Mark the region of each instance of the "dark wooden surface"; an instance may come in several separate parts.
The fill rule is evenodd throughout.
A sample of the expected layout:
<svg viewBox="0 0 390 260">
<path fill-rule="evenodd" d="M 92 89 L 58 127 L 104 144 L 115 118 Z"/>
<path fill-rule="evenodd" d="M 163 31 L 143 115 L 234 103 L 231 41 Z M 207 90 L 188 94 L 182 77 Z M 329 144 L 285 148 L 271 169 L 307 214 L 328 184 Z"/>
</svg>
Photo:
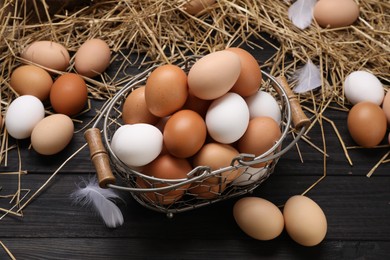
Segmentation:
<svg viewBox="0 0 390 260">
<path fill-rule="evenodd" d="M 370 179 L 365 175 L 390 148 L 350 150 L 350 154 L 354 165 L 350 166 L 347 161 L 332 127 L 324 121 L 324 133 L 326 137 L 326 148 L 329 155 L 327 159 L 327 176 L 313 189 L 307 195 L 318 203 L 326 215 L 328 223 L 328 231 L 325 239 L 320 245 L 313 247 L 304 247 L 297 244 L 284 232 L 276 239 L 266 242 L 254 240 L 243 233 L 238 227 L 233 219 L 232 208 L 237 198 L 188 212 L 177 214 L 171 219 L 162 214 L 146 209 L 133 200 L 129 194 L 123 194 L 124 202 L 119 204 L 124 214 L 125 224 L 117 229 L 108 229 L 98 217 L 89 210 L 73 204 L 69 196 L 75 189 L 80 180 L 94 174 L 87 149 L 82 150 L 61 170 L 53 180 L 23 211 L 24 217 L 6 216 L 0 221 L 0 239 L 17 259 L 390 259 L 390 185 L 389 164 L 382 164 Z M 267 199 L 278 205 L 282 204 L 292 195 L 300 194 L 323 175 L 323 155 L 301 140 L 298 144 L 305 162 L 301 162 L 296 149 L 291 150 L 281 158 L 274 172 L 254 193 L 246 196 L 255 196 Z M 59 155 L 47 157 L 40 156 L 28 148 L 28 141 L 20 141 L 22 169 L 29 172 L 21 178 L 22 188 L 36 191 L 68 156 L 85 143 L 81 133 L 77 133 L 69 146 Z M 334 121 L 347 145 L 353 145 L 346 128 L 346 113 L 329 110 L 325 115 Z M 13 194 L 17 188 L 17 176 L 0 174 L 0 195 Z M 18 159 L 15 149 L 9 153 L 8 167 L 0 166 L 0 172 L 18 170 Z M 317 146 L 323 147 L 320 128 L 318 124 L 308 135 Z M 252 52 L 262 62 L 272 54 L 271 48 Z M 86 122 L 96 114 L 92 110 L 80 118 Z M 0 199 L 0 207 L 10 207 L 9 199 Z M 9 259 L 7 253 L 0 246 L 0 259 Z"/>
</svg>

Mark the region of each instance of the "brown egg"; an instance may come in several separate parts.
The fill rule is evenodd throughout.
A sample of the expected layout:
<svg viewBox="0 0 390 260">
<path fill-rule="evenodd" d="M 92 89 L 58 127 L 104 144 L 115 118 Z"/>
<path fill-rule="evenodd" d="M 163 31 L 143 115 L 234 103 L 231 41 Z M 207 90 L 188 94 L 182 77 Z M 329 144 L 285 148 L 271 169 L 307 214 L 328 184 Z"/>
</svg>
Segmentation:
<svg viewBox="0 0 390 260">
<path fill-rule="evenodd" d="M 32 65 L 22 65 L 14 70 L 11 76 L 10 84 L 13 89 L 20 95 L 32 95 L 38 98 L 42 101 L 45 101 L 49 96 L 50 90 L 52 86 L 53 81 L 49 73 L 45 70 L 39 67 Z"/>
<path fill-rule="evenodd" d="M 68 66 L 69 66 L 70 58 L 69 52 L 67 50 L 64 46 L 58 43 L 51 41 L 37 41 L 27 46 L 21 54 L 21 57 L 27 60 L 45 67 L 52 69 L 61 71 L 65 71 Z"/>
<path fill-rule="evenodd" d="M 156 124 L 160 118 L 152 114 L 149 110 L 146 104 L 145 99 L 145 86 L 140 86 L 132 91 L 127 97 L 123 105 L 122 110 L 122 118 L 125 124 L 145 123 L 152 124 Z"/>
<path fill-rule="evenodd" d="M 239 153 L 235 148 L 228 144 L 214 143 L 209 143 L 204 145 L 200 151 L 194 156 L 193 161 L 193 166 L 209 166 L 213 171 L 230 166 L 232 162 L 233 158 L 238 157 Z M 230 183 L 239 176 L 240 176 L 244 169 L 245 168 L 241 168 L 230 171 L 226 171 L 219 175 L 214 177 L 208 178 L 207 182 L 216 184 L 219 183 Z"/>
<path fill-rule="evenodd" d="M 188 193 L 194 196 L 198 199 L 212 199 L 216 198 L 221 195 L 221 194 L 226 188 L 227 184 L 225 183 L 210 183 L 206 181 L 204 181 L 200 183 L 198 182 L 194 182 L 188 189 Z"/>
<path fill-rule="evenodd" d="M 192 94 L 190 90 L 186 101 L 182 109 L 187 109 L 192 110 L 196 112 L 201 116 L 204 118 L 210 105 L 212 101 L 213 100 L 207 100 L 201 99 Z"/>
<path fill-rule="evenodd" d="M 266 152 L 278 141 L 281 136 L 281 131 L 277 122 L 273 118 L 265 116 L 257 117 L 250 120 L 248 127 L 244 135 L 239 139 L 238 144 L 238 149 L 240 153 L 244 153 L 251 154 L 258 156 Z"/>
<path fill-rule="evenodd" d="M 351 136 L 354 141 L 361 146 L 366 148 L 370 148 L 375 146 L 379 144 L 384 138 L 386 133 L 387 123 L 385 112 L 378 105 L 371 102 L 360 102 L 353 106 L 349 112 L 347 122 L 348 129 Z"/>
<path fill-rule="evenodd" d="M 317 203 L 311 199 L 305 196 L 300 195 L 296 195 L 288 199 L 284 206 L 283 213 L 284 218 L 285 222 L 285 227 L 287 232 L 292 239 L 296 242 L 304 246 L 314 246 L 318 244 L 325 238 L 327 231 L 327 221 L 326 217 L 324 213 Z"/>
<path fill-rule="evenodd" d="M 179 66 L 167 64 L 159 67 L 152 72 L 146 81 L 145 96 L 146 103 L 150 112 L 156 116 L 163 117 L 170 115 L 180 109 L 186 101 L 188 94 L 187 75 Z"/>
<path fill-rule="evenodd" d="M 206 139 L 207 131 L 206 125 L 203 119 L 200 115 L 195 112 L 191 110 L 180 110 L 172 115 L 167 121 L 163 131 L 164 143 L 170 154 L 180 158 L 187 158 L 192 156 L 200 150 L 204 143 Z"/>
<path fill-rule="evenodd" d="M 313 16 L 316 21 L 321 27 L 326 28 L 326 27 L 333 28 L 348 26 L 354 23 L 358 19 L 359 15 L 359 6 L 352 0 L 328 0 L 324 1 L 318 1 L 315 5 L 313 12 Z"/>
<path fill-rule="evenodd" d="M 184 10 L 188 13 L 192 15 L 195 15 L 209 6 L 210 6 L 216 2 L 216 0 L 189 0 L 184 6 Z"/>
<path fill-rule="evenodd" d="M 106 69 L 110 64 L 111 54 L 110 49 L 107 43 L 100 39 L 91 39 L 84 42 L 77 51 L 75 55 L 75 68 L 79 74 L 89 77 L 93 77 L 98 75 L 106 70 Z"/>
<path fill-rule="evenodd" d="M 61 113 L 66 115 L 71 116 L 75 115 L 82 111 L 87 101 L 88 97 L 88 91 L 87 86 L 85 82 L 82 77 L 76 74 L 72 73 L 67 73 L 62 75 L 56 79 L 52 86 L 50 94 L 50 102 L 53 108 L 57 113 Z"/>
<path fill-rule="evenodd" d="M 187 174 L 192 170 L 190 163 L 185 159 L 176 158 L 168 154 L 163 154 L 165 155 L 161 155 L 149 164 L 144 167 L 143 172 L 144 174 L 158 178 L 165 179 L 183 179 L 187 178 Z M 186 184 L 178 188 L 173 190 L 156 193 L 154 192 L 148 192 L 142 194 L 153 201 L 164 205 L 173 203 L 181 198 L 187 189 L 191 184 Z M 142 187 L 166 187 L 167 184 L 157 182 L 155 183 L 151 183 L 145 180 L 139 179 L 138 184 Z"/>
<path fill-rule="evenodd" d="M 382 105 L 382 109 L 384 110 L 387 120 L 388 125 L 390 126 L 390 89 L 386 94 L 383 101 Z"/>
<path fill-rule="evenodd" d="M 239 76 L 236 82 L 233 86 L 230 91 L 238 94 L 243 97 L 247 97 L 252 95 L 256 93 L 261 85 L 262 75 L 261 70 L 257 61 L 252 54 L 245 50 L 241 48 L 232 47 L 225 50 L 235 52 L 239 56 L 241 63 L 241 71 Z"/>
</svg>

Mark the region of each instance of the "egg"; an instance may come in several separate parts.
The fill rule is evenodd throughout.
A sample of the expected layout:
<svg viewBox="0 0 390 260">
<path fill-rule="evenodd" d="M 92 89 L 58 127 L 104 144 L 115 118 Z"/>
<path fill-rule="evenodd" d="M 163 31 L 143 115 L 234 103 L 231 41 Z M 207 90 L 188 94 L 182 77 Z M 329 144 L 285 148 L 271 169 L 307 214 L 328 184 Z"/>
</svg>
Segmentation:
<svg viewBox="0 0 390 260">
<path fill-rule="evenodd" d="M 388 125 L 390 126 L 390 91 L 387 91 L 387 93 L 384 98 L 382 105 L 382 108 L 385 113 L 387 120 Z"/>
<path fill-rule="evenodd" d="M 266 167 L 254 168 L 256 167 L 247 167 L 243 173 L 235 179 L 232 183 L 232 185 L 239 186 L 243 186 L 250 185 L 265 177 L 269 171 L 270 170 Z"/>
<path fill-rule="evenodd" d="M 206 8 L 212 5 L 217 1 L 215 0 L 190 0 L 182 7 L 184 7 L 184 11 L 192 15 L 196 15 L 197 14 Z"/>
<path fill-rule="evenodd" d="M 207 127 L 208 132 L 213 139 L 218 142 L 227 144 L 232 143 L 238 140 L 245 132 L 248 126 L 249 120 L 249 110 L 247 105 L 244 99 L 239 95 L 235 93 L 230 92 L 217 99 L 213 100 L 206 114 L 205 120 Z"/>
<path fill-rule="evenodd" d="M 42 103 L 37 97 L 30 95 L 23 95 L 13 100 L 10 104 L 6 112 L 5 117 L 5 126 L 7 131 L 9 135 L 16 139 L 24 139 L 30 137 L 33 130 L 36 125 L 44 118 L 45 114 L 44 107 Z"/>
<path fill-rule="evenodd" d="M 236 222 L 240 229 L 249 236 L 255 239 L 259 240 L 266 241 L 274 239 L 279 236 L 282 232 L 284 228 L 284 219 L 282 213 L 278 207 L 271 202 L 267 200 L 261 198 L 255 197 L 245 197 L 240 199 L 234 204 L 233 211 L 233 215 Z"/>
<path fill-rule="evenodd" d="M 313 12 L 313 16 L 316 21 L 321 27 L 326 28 L 336 28 L 343 27 L 351 25 L 358 19 L 359 15 L 359 7 L 354 0 L 327 0 L 325 1 L 317 1 L 314 7 Z"/>
<path fill-rule="evenodd" d="M 250 120 L 249 123 L 248 128 L 243 136 L 239 140 L 237 146 L 240 153 L 244 153 L 251 154 L 258 156 L 263 154 L 273 147 L 276 142 L 280 139 L 281 135 L 281 131 L 277 122 L 273 119 L 269 117 L 257 117 Z"/>
<path fill-rule="evenodd" d="M 186 101 L 188 95 L 187 76 L 185 72 L 179 67 L 175 65 L 167 64 L 159 67 L 152 71 L 146 82 L 145 93 L 145 98 L 148 109 L 154 116 L 163 117 L 170 115 L 180 109 Z"/>
<path fill-rule="evenodd" d="M 241 65 L 240 75 L 233 86 L 230 91 L 238 94 L 243 97 L 247 97 L 252 95 L 256 93 L 261 86 L 262 76 L 261 70 L 259 64 L 253 55 L 247 51 L 241 48 L 236 47 L 232 47 L 225 50 L 230 51 L 236 53 L 240 59 Z"/>
<path fill-rule="evenodd" d="M 223 192 L 226 189 L 227 185 L 226 183 L 216 183 L 208 182 L 205 180 L 203 181 L 197 182 L 193 182 L 187 191 L 188 194 L 193 196 L 197 199 L 204 199 L 208 200 L 216 198 L 220 196 Z"/>
<path fill-rule="evenodd" d="M 279 105 L 275 98 L 269 93 L 265 91 L 261 90 L 255 93 L 255 94 L 245 98 L 245 100 L 248 106 L 250 114 L 250 119 L 257 117 L 263 116 L 267 116 L 273 118 L 280 126 L 281 120 L 281 110 Z"/>
<path fill-rule="evenodd" d="M 39 122 L 33 129 L 31 136 L 31 143 L 34 150 L 40 154 L 45 155 L 53 155 L 58 153 L 61 151 L 69 144 L 73 137 L 74 125 L 72 121 L 68 116 L 61 114 L 54 114 L 46 117 Z"/>
<path fill-rule="evenodd" d="M 49 96 L 50 90 L 52 86 L 53 82 L 51 75 L 45 70 L 39 67 L 32 65 L 22 65 L 14 70 L 11 75 L 10 84 L 13 89 L 20 95 L 32 95 L 43 101 L 47 100 Z"/>
<path fill-rule="evenodd" d="M 66 48 L 62 45 L 56 42 L 50 41 L 36 41 L 26 47 L 21 54 L 22 58 L 34 63 L 35 63 L 47 68 L 61 71 L 65 71 L 69 65 L 70 57 L 69 53 Z"/>
<path fill-rule="evenodd" d="M 354 71 L 348 75 L 345 79 L 344 84 L 344 92 L 345 96 L 350 103 L 355 104 L 364 101 L 369 101 L 378 105 L 382 103 L 385 94 L 384 89 L 382 84 L 376 76 L 369 72 L 365 71 Z"/>
<path fill-rule="evenodd" d="M 212 171 L 221 169 L 227 167 L 231 165 L 232 161 L 235 157 L 239 156 L 239 152 L 231 145 L 212 142 L 204 145 L 198 153 L 194 156 L 193 161 L 193 167 L 202 166 L 206 166 L 210 167 Z M 231 171 L 226 171 L 213 177 L 207 179 L 207 182 L 216 184 L 221 183 L 229 183 L 236 179 L 236 178 L 242 174 L 243 168 L 235 169 Z"/>
<path fill-rule="evenodd" d="M 125 124 L 145 123 L 152 124 L 156 124 L 160 118 L 151 113 L 148 108 L 146 104 L 145 97 L 145 86 L 141 86 L 130 92 L 130 94 L 126 98 L 122 108 L 122 118 Z"/>
<path fill-rule="evenodd" d="M 348 114 L 347 123 L 348 130 L 353 140 L 362 147 L 369 148 L 373 147 L 377 145 L 382 141 L 386 134 L 387 122 L 385 112 L 381 108 L 381 107 L 374 103 L 365 101 L 357 104 L 352 107 Z"/>
<path fill-rule="evenodd" d="M 169 180 L 180 179 L 182 180 L 188 178 L 187 174 L 192 170 L 190 163 L 185 159 L 177 158 L 168 154 L 164 154 L 159 156 L 152 162 L 144 167 L 142 173 L 156 178 Z M 142 197 L 143 196 L 152 201 L 160 204 L 165 205 L 171 204 L 178 200 L 183 196 L 190 184 L 188 183 L 173 190 L 164 191 L 160 192 L 148 192 L 142 193 Z M 158 181 L 148 181 L 145 179 L 138 178 L 137 182 L 141 187 L 145 187 L 149 188 L 154 187 L 165 187 L 169 184 L 165 184 Z"/>
<path fill-rule="evenodd" d="M 241 62 L 239 56 L 233 52 L 225 50 L 210 53 L 202 57 L 194 63 L 188 73 L 188 86 L 192 94 L 201 99 L 210 100 L 216 99 L 227 93 L 234 85 L 240 75 L 241 69 Z"/>
<path fill-rule="evenodd" d="M 304 246 L 313 246 L 317 245 L 325 238 L 327 231 L 327 220 L 325 215 L 323 211 L 316 202 L 309 198 L 305 196 L 300 195 L 296 195 L 288 199 L 284 206 L 283 213 L 285 224 L 285 228 L 289 236 L 296 242 Z"/>
<path fill-rule="evenodd" d="M 153 125 L 142 123 L 137 123 L 139 124 L 125 125 L 118 128 L 114 133 L 110 144 L 113 152 L 123 163 L 130 167 L 136 167 L 143 166 L 153 161 L 161 153 L 163 144 L 163 137 L 161 131 Z"/>
<path fill-rule="evenodd" d="M 197 113 L 191 110 L 180 110 L 172 115 L 167 121 L 164 128 L 163 137 L 164 143 L 169 153 L 177 157 L 182 158 L 187 158 L 192 156 L 200 150 L 204 143 L 206 139 L 207 131 L 206 125 L 202 117 Z"/>
<path fill-rule="evenodd" d="M 94 38 L 95 39 L 90 39 L 86 41 L 80 46 L 75 55 L 74 65 L 77 72 L 82 75 L 88 77 L 94 77 L 100 74 L 105 71 L 108 66 L 110 65 L 111 53 L 110 49 L 108 45 L 105 41 L 100 39 Z"/>
<path fill-rule="evenodd" d="M 187 109 L 192 110 L 198 113 L 200 116 L 205 117 L 206 114 L 210 104 L 211 104 L 212 100 L 207 100 L 201 99 L 197 97 L 190 92 L 189 93 L 186 102 L 183 107 L 182 109 Z"/>
<path fill-rule="evenodd" d="M 77 74 L 73 73 L 65 73 L 57 78 L 54 82 L 51 89 L 50 96 L 50 102 L 53 108 L 57 113 L 61 113 L 69 116 L 73 116 L 81 112 L 85 106 L 88 99 L 88 89 L 86 84 L 83 78 Z"/>
</svg>

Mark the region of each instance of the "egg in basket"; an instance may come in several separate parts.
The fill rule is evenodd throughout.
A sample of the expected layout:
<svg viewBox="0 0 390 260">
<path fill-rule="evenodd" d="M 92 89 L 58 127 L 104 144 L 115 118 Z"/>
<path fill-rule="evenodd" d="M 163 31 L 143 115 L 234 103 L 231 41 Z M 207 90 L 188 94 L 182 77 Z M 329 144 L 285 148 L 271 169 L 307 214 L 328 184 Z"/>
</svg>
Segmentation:
<svg viewBox="0 0 390 260">
<path fill-rule="evenodd" d="M 301 110 L 298 102 L 283 76 L 276 78 L 261 70 L 255 58 L 248 52 L 239 48 L 231 48 L 221 51 L 217 51 L 201 57 L 191 57 L 182 64 L 175 65 L 170 64 L 151 67 L 128 82 L 104 107 L 93 127 L 84 133 L 89 146 L 92 160 L 95 166 L 101 187 L 110 188 L 129 191 L 141 205 L 169 215 L 193 209 L 253 191 L 272 173 L 279 158 L 297 142 L 310 122 Z M 292 127 L 292 121 L 299 134 L 283 148 L 282 144 Z M 96 126 L 103 119 L 102 131 Z"/>
</svg>

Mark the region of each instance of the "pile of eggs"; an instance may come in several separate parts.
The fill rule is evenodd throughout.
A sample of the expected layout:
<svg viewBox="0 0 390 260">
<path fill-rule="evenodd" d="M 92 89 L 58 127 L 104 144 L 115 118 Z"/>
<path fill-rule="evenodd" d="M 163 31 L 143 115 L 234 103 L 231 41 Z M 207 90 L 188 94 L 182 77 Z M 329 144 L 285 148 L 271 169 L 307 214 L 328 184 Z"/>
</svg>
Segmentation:
<svg viewBox="0 0 390 260">
<path fill-rule="evenodd" d="M 5 114 L 5 126 L 9 135 L 16 139 L 23 139 L 31 137 L 31 143 L 34 150 L 40 154 L 47 155 L 53 155 L 63 150 L 70 142 L 73 136 L 74 126 L 71 117 L 78 115 L 85 108 L 88 98 L 88 90 L 84 77 L 94 77 L 103 72 L 110 64 L 111 55 L 109 47 L 102 39 L 92 39 L 83 43 L 74 55 L 74 67 L 77 73 L 65 72 L 70 65 L 70 54 L 62 44 L 50 41 L 36 41 L 26 47 L 21 54 L 22 60 L 27 62 L 12 71 L 9 84 L 12 89 L 17 93 L 18 97 L 11 102 Z M 45 106 L 51 106 L 55 113 L 45 117 Z M 60 76 L 54 78 L 54 71 L 59 72 Z"/>
<path fill-rule="evenodd" d="M 387 132 L 387 128 L 390 124 L 390 92 L 386 94 L 382 84 L 376 76 L 369 72 L 365 71 L 354 71 L 347 76 L 344 83 L 344 93 L 347 100 L 353 105 L 349 112 L 347 122 L 348 130 L 353 140 L 359 145 L 366 148 L 371 148 L 376 146 L 384 140 Z M 390 133 L 387 140 L 390 144 Z"/>
<path fill-rule="evenodd" d="M 237 157 L 240 153 L 260 155 L 272 148 L 281 136 L 281 113 L 280 104 L 270 93 L 260 90 L 262 75 L 258 62 L 250 53 L 241 48 L 229 48 L 224 50 L 210 53 L 195 61 L 187 73 L 180 67 L 170 64 L 162 65 L 153 70 L 147 78 L 144 86 L 138 86 L 126 97 L 122 109 L 122 117 L 124 124 L 114 132 L 111 141 L 111 150 L 127 166 L 147 175 L 162 179 L 185 179 L 190 171 L 197 166 L 209 166 L 213 171 L 230 166 L 233 158 Z M 199 198 L 212 199 L 225 189 L 226 185 L 236 180 L 243 170 L 238 168 L 204 180 L 202 184 L 188 185 L 180 189 L 159 194 L 147 193 L 148 199 L 163 204 L 171 204 L 180 198 L 185 192 L 193 194 Z M 136 182 L 140 187 L 163 186 L 167 184 L 150 183 L 140 178 Z M 256 165 L 260 169 L 266 164 Z"/>
</svg>

